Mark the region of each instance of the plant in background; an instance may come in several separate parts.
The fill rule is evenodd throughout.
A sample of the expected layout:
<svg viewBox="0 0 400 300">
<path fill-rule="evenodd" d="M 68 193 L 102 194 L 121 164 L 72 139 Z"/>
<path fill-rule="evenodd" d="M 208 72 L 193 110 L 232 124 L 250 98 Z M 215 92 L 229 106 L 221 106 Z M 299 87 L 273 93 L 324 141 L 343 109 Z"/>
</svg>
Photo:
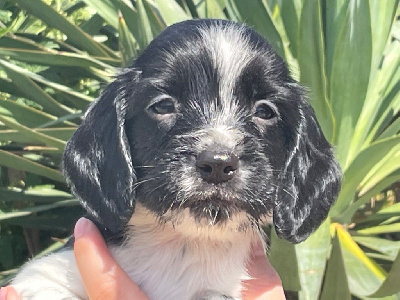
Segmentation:
<svg viewBox="0 0 400 300">
<path fill-rule="evenodd" d="M 342 0 L 338 1 L 316 0 L 90 0 L 75 1 L 69 0 L 2 0 L 0 4 L 0 159 L 1 170 L 0 191 L 0 271 L 14 268 L 24 260 L 26 240 L 32 254 L 49 243 L 50 234 L 66 236 L 73 223 L 82 212 L 76 199 L 69 193 L 58 168 L 65 143 L 77 127 L 86 108 L 121 66 L 128 65 L 147 44 L 168 25 L 191 18 L 222 18 L 246 23 L 252 26 L 270 42 L 278 53 L 284 57 L 300 81 L 309 88 L 311 102 L 326 136 L 334 146 L 344 174 L 342 191 L 327 220 L 307 241 L 295 246 L 280 240 L 271 232 L 270 259 L 281 275 L 285 288 L 301 299 L 329 299 L 374 298 L 397 299 L 400 295 L 400 240 L 400 202 L 392 184 L 400 180 L 400 26 L 399 0 Z"/>
</svg>

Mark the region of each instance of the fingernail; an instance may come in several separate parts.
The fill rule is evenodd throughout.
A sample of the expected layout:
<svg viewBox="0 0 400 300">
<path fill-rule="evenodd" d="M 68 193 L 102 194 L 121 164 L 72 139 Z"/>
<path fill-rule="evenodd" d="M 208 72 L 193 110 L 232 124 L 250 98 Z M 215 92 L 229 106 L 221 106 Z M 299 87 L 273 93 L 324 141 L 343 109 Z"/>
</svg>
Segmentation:
<svg viewBox="0 0 400 300">
<path fill-rule="evenodd" d="M 6 300 L 7 298 L 7 287 L 2 287 L 0 290 L 0 300 Z"/>
<path fill-rule="evenodd" d="M 74 229 L 74 235 L 75 239 L 79 239 L 81 237 L 85 234 L 93 230 L 94 225 L 91 221 L 83 217 L 77 221 L 77 222 Z M 0 299 L 0 300 L 4 300 L 2 299 Z"/>
</svg>

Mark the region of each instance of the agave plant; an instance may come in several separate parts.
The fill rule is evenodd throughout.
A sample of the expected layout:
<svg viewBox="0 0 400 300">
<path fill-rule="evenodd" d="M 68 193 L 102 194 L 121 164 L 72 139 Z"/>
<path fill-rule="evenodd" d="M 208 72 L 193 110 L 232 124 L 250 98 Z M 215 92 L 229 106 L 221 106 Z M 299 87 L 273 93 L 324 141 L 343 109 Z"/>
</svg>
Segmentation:
<svg viewBox="0 0 400 300">
<path fill-rule="evenodd" d="M 310 90 L 310 100 L 326 136 L 334 146 L 344 174 L 342 191 L 327 220 L 307 241 L 295 246 L 277 238 L 274 232 L 270 232 L 270 260 L 280 274 L 285 288 L 297 299 L 397 299 L 400 295 L 400 240 L 400 204 L 389 187 L 400 179 L 400 13 L 398 0 L 342 0 L 338 1 L 314 0 L 87 0 L 78 1 L 3 0 L 0 5 L 0 163 L 2 167 L 0 197 L 0 270 L 16 267 L 9 261 L 21 247 L 22 234 L 14 225 L 43 229 L 56 228 L 67 231 L 81 212 L 76 199 L 69 193 L 58 168 L 64 145 L 79 123 L 84 110 L 121 66 L 128 65 L 147 44 L 168 25 L 191 18 L 221 18 L 248 23 L 267 39 L 278 53 L 285 58 L 293 73 Z"/>
</svg>

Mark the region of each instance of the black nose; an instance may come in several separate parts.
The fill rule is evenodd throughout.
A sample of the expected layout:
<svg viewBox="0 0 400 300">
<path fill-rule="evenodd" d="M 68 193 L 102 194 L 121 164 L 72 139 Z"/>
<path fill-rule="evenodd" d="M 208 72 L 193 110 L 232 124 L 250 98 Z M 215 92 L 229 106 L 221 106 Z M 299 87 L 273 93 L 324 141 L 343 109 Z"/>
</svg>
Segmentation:
<svg viewBox="0 0 400 300">
<path fill-rule="evenodd" d="M 198 171 L 203 179 L 208 182 L 216 184 L 228 181 L 234 177 L 239 167 L 239 159 L 237 155 L 210 151 L 204 151 L 199 154 L 197 158 L 196 165 Z"/>
</svg>

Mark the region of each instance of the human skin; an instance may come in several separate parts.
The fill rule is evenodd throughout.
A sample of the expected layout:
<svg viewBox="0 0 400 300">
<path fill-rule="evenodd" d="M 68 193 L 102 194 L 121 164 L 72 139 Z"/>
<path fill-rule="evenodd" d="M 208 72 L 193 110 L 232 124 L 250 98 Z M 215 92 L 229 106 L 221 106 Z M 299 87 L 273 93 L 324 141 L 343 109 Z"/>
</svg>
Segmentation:
<svg viewBox="0 0 400 300">
<path fill-rule="evenodd" d="M 113 258 L 109 252 L 102 236 L 95 225 L 87 219 L 81 218 L 76 224 L 74 232 L 75 238 L 74 251 L 77 264 L 87 293 L 90 299 L 95 300 L 150 300 L 129 277 Z M 257 241 L 252 246 L 251 254 L 248 265 L 248 272 L 251 279 L 243 281 L 243 300 L 267 300 L 269 299 L 280 300 L 285 298 L 280 278 L 269 262 L 265 254 L 261 241 Z M 0 290 L 0 300 L 18 300 L 19 297 L 11 285 Z"/>
</svg>

